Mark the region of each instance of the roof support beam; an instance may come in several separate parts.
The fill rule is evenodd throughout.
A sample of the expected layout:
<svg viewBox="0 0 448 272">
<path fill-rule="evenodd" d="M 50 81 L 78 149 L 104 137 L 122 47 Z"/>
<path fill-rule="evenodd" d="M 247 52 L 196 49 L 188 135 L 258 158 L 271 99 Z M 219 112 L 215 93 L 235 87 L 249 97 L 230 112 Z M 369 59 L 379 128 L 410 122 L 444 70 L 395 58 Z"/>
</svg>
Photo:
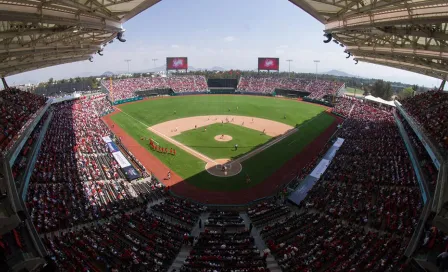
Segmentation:
<svg viewBox="0 0 448 272">
<path fill-rule="evenodd" d="M 27 55 L 39 54 L 57 52 L 61 53 L 66 52 L 73 52 L 86 50 L 91 51 L 95 51 L 101 49 L 101 46 L 93 45 L 73 45 L 71 46 L 57 46 L 53 47 L 49 46 L 47 47 L 25 48 L 21 48 L 13 50 L 8 51 L 4 51 L 0 50 L 0 59 L 2 56 L 13 57 L 17 57 Z"/>
<path fill-rule="evenodd" d="M 434 22 L 447 21 L 448 19 L 448 3 L 443 4 L 436 6 L 428 6 L 406 9 L 405 8 L 373 13 L 356 14 L 356 17 L 354 16 L 350 18 L 344 18 L 326 23 L 325 27 L 326 31 L 330 32 L 336 30 L 360 29 L 372 27 L 388 26 L 396 24 L 405 24 L 410 22 L 411 20 L 413 24 L 425 24 Z"/>
<path fill-rule="evenodd" d="M 115 32 L 119 32 L 123 30 L 120 22 L 118 21 L 83 15 L 79 15 L 75 13 L 71 13 L 54 10 L 45 9 L 45 8 L 40 9 L 35 7 L 23 6 L 19 6 L 11 4 L 4 4 L 0 3 L 0 17 L 2 20 L 19 21 L 27 22 L 46 23 L 80 27 L 91 29 L 104 30 Z"/>
<path fill-rule="evenodd" d="M 443 61 L 439 61 L 431 59 L 420 57 L 408 57 L 397 55 L 392 55 L 373 53 L 369 53 L 361 52 L 363 53 L 356 54 L 354 58 L 361 57 L 368 57 L 383 60 L 387 62 L 395 62 L 406 63 L 410 65 L 416 65 L 423 69 L 434 69 L 447 72 L 446 67 Z"/>
<path fill-rule="evenodd" d="M 403 69 L 431 76 L 438 78 L 443 79 L 448 75 L 448 71 L 442 70 L 427 66 L 400 61 L 392 60 L 388 60 L 380 58 L 363 56 L 356 56 L 355 60 L 363 61 L 393 67 Z"/>
<path fill-rule="evenodd" d="M 376 47 L 360 46 L 347 46 L 346 49 L 353 53 L 358 52 L 377 53 L 394 55 L 415 56 L 429 58 L 439 59 L 444 60 L 448 60 L 448 48 L 444 51 L 421 50 L 419 49 L 400 48 L 388 47 L 380 47 L 374 46 Z"/>
<path fill-rule="evenodd" d="M 407 29 L 403 28 L 393 27 L 386 27 L 381 29 L 381 32 L 384 32 L 386 36 L 387 35 L 407 35 L 419 37 L 429 38 L 433 38 L 441 40 L 448 40 L 448 33 L 439 31 L 432 31 L 434 32 L 427 31 Z"/>
<path fill-rule="evenodd" d="M 6 69 L 2 70 L 0 68 L 0 76 L 3 77 L 9 76 L 29 71 L 48 67 L 63 64 L 87 60 L 89 59 L 89 56 L 83 56 L 83 57 L 64 59 L 55 60 L 51 61 L 45 61 L 37 63 L 28 64 L 24 65 L 20 65 L 15 67 L 10 67 Z"/>
<path fill-rule="evenodd" d="M 78 2 L 69 0 L 53 0 L 49 3 L 54 4 L 62 4 L 69 7 L 72 7 L 81 11 L 83 11 L 87 13 L 88 14 L 95 14 L 95 16 L 98 16 L 105 19 L 115 20 L 119 21 L 119 18 L 115 15 L 112 12 L 96 1 L 90 1 L 90 3 L 94 4 L 94 7 L 89 7 L 85 5 L 79 4 Z"/>
<path fill-rule="evenodd" d="M 0 55 L 0 66 L 12 66 L 18 63 L 25 63 L 25 61 L 32 60 L 39 57 L 46 58 L 58 58 L 66 56 L 81 55 L 94 55 L 99 50 L 89 49 L 75 49 L 77 50 L 69 49 L 64 50 L 53 50 L 37 52 L 31 55 L 30 52 L 22 52 L 18 54 L 12 55 Z"/>
<path fill-rule="evenodd" d="M 44 56 L 42 55 L 33 56 L 29 59 L 26 61 L 21 61 L 17 60 L 11 61 L 4 63 L 0 63 L 0 71 L 8 69 L 8 67 L 15 68 L 19 67 L 20 66 L 33 65 L 34 63 L 49 62 L 67 59 L 77 58 L 82 56 L 87 58 L 91 56 L 92 55 L 88 52 L 78 52 L 80 53 L 70 54 L 56 54 Z"/>
<path fill-rule="evenodd" d="M 17 37 L 44 34 L 50 34 L 62 32 L 66 30 L 68 28 L 60 27 L 53 27 L 55 28 L 28 29 L 18 30 L 14 30 L 10 31 L 0 32 L 0 39 L 4 39 Z"/>
</svg>

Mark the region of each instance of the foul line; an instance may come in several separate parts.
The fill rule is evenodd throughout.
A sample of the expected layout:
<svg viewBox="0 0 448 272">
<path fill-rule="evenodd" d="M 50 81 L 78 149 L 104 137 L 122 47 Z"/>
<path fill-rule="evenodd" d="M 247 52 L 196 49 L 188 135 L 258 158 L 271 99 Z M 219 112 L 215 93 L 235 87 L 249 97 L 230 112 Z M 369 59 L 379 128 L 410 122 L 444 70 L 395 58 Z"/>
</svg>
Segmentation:
<svg viewBox="0 0 448 272">
<path fill-rule="evenodd" d="M 234 162 L 238 162 L 241 163 L 246 160 L 255 155 L 263 151 L 268 148 L 284 139 L 294 133 L 298 131 L 298 129 L 296 128 L 294 128 L 272 141 L 240 157 L 235 160 L 230 162 L 230 163 Z"/>
<path fill-rule="evenodd" d="M 144 123 L 139 120 L 116 107 L 113 107 L 117 110 L 125 114 L 131 118 L 138 122 L 144 126 L 149 130 L 159 136 L 181 148 L 198 158 L 207 163 L 210 162 L 215 164 L 219 164 L 212 159 L 177 141 L 166 135 L 152 128 L 148 125 Z M 298 130 L 296 127 L 272 141 L 240 157 L 235 160 L 228 162 L 229 165 L 235 162 L 240 163 L 261 152 L 291 135 L 292 134 L 297 132 Z"/>
<path fill-rule="evenodd" d="M 207 163 L 210 162 L 215 163 L 213 164 L 218 164 L 217 162 L 210 158 L 198 152 L 179 142 L 160 132 L 150 127 L 147 128 L 147 129 L 159 136 L 181 148 L 190 153 L 194 155 L 200 159 Z"/>
<path fill-rule="evenodd" d="M 160 132 L 152 128 L 148 125 L 144 123 L 139 120 L 116 107 L 113 107 L 117 110 L 121 112 L 138 122 L 144 126 L 149 130 L 159 136 L 181 148 L 190 153 L 194 155 L 198 158 L 207 163 L 211 162 L 215 164 L 219 164 L 217 162 L 210 158 L 194 150 L 179 142 Z"/>
</svg>

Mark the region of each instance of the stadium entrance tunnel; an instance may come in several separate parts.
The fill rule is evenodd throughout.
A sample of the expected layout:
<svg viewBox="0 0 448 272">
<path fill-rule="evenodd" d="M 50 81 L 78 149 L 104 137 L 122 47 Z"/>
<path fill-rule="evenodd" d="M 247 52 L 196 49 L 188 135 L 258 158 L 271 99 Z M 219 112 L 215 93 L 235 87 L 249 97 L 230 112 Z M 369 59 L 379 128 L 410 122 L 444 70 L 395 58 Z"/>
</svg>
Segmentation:
<svg viewBox="0 0 448 272">
<path fill-rule="evenodd" d="M 237 161 L 231 161 L 228 159 L 218 159 L 207 163 L 205 166 L 206 171 L 210 174 L 217 177 L 229 177 L 237 175 L 241 172 L 242 168 L 242 164 Z"/>
</svg>

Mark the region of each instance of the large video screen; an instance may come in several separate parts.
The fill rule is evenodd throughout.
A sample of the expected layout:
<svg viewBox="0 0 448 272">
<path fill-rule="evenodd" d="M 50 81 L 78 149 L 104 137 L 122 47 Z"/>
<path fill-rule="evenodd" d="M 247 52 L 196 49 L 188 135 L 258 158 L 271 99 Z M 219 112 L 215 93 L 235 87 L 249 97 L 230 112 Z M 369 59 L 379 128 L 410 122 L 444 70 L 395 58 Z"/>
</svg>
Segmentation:
<svg viewBox="0 0 448 272">
<path fill-rule="evenodd" d="M 168 57 L 167 60 L 167 69 L 170 70 L 184 69 L 188 69 L 188 62 L 187 57 Z"/>
<path fill-rule="evenodd" d="M 258 69 L 261 70 L 274 70 L 278 71 L 279 69 L 279 58 L 258 58 Z"/>
</svg>

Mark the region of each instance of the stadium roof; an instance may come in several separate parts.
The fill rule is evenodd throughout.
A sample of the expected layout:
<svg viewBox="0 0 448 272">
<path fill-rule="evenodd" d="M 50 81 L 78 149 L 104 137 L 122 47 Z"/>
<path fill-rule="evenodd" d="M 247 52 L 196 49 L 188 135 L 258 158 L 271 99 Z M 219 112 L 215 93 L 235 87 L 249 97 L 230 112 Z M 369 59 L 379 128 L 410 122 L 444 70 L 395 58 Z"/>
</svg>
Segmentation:
<svg viewBox="0 0 448 272">
<path fill-rule="evenodd" d="M 87 60 L 124 31 L 122 24 L 146 9 L 161 1 L 159 0 L 0 0 L 0 77 L 2 77 L 50 66 L 78 61 Z"/>
<path fill-rule="evenodd" d="M 325 25 L 325 33 L 332 35 L 326 37 L 346 47 L 345 48 L 356 60 L 398 68 L 445 80 L 448 74 L 448 1 L 443 0 L 315 0 L 288 0 L 304 10 Z"/>
</svg>

